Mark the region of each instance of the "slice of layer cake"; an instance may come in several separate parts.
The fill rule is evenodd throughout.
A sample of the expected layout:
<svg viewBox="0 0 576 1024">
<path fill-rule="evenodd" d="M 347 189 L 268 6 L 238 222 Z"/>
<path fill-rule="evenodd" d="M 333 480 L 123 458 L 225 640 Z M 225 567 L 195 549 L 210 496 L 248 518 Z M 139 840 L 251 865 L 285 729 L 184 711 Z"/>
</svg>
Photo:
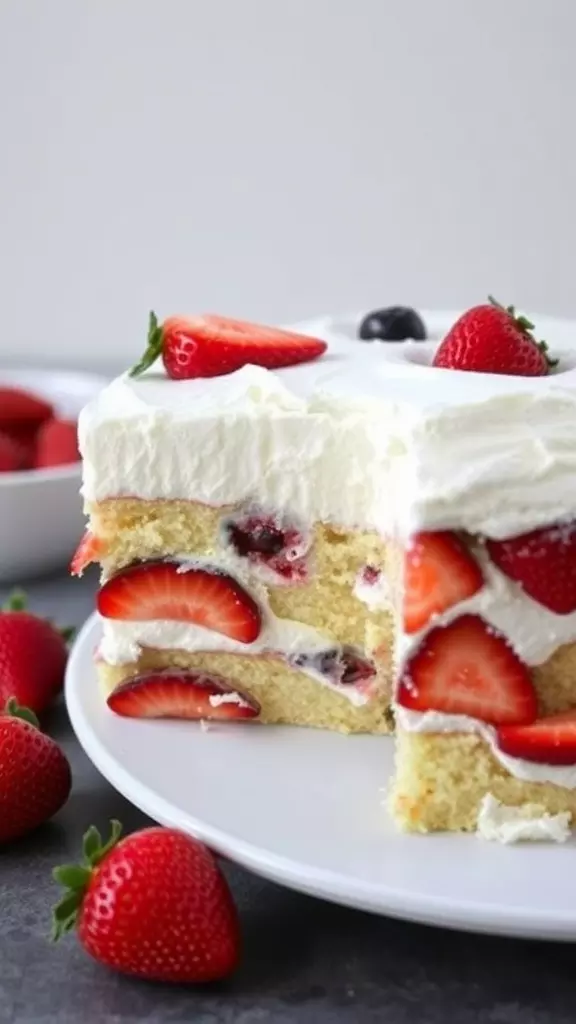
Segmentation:
<svg viewBox="0 0 576 1024">
<path fill-rule="evenodd" d="M 142 376 L 119 378 L 84 412 L 81 422 L 85 498 L 92 546 L 104 570 L 98 605 L 104 631 L 97 668 L 107 692 L 136 676 L 176 669 L 212 678 L 214 686 L 231 689 L 252 705 L 260 722 L 286 722 L 350 731 L 388 731 L 393 637 L 386 587 L 386 541 L 379 524 L 381 503 L 386 501 L 379 465 L 387 444 L 377 433 L 378 421 L 353 408 L 343 417 L 338 406 L 309 403 L 310 387 L 332 373 L 340 360 L 334 352 L 315 362 L 292 366 L 277 374 L 254 364 L 207 379 L 176 380 L 147 368 Z M 297 337 L 287 361 L 297 363 L 303 339 Z M 316 341 L 312 350 L 317 357 L 327 346 Z M 234 713 L 231 699 L 224 710 Z M 370 462 L 375 472 L 364 476 Z"/>
<path fill-rule="evenodd" d="M 97 667 L 112 710 L 137 716 L 226 717 L 309 725 L 350 732 L 387 732 L 395 711 L 398 772 L 388 801 L 398 825 L 411 830 L 474 829 L 486 798 L 541 814 L 576 810 L 576 446 L 576 365 L 571 324 L 539 320 L 560 362 L 554 369 L 531 337 L 528 323 L 499 308 L 494 323 L 483 306 L 438 344 L 452 322 L 442 315 L 426 317 L 431 340 L 401 341 L 407 332 L 423 340 L 420 321 L 398 329 L 398 310 L 364 320 L 322 320 L 306 325 L 307 337 L 210 318 L 151 323 L 148 354 L 136 371 L 115 381 L 83 412 L 80 432 L 89 533 L 75 565 L 98 559 L 104 572 L 98 603 L 103 631 Z"/>
</svg>

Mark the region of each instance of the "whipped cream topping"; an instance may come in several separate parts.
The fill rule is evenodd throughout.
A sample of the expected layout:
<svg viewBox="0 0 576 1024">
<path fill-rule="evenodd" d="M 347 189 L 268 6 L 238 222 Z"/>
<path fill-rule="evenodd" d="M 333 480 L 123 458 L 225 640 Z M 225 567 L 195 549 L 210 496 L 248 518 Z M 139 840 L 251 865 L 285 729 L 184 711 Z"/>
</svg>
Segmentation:
<svg viewBox="0 0 576 1024">
<path fill-rule="evenodd" d="M 570 837 L 571 812 L 563 812 L 553 815 L 549 814 L 543 807 L 533 804 L 526 804 L 519 807 L 506 806 L 489 793 L 482 800 L 478 814 L 477 833 L 480 838 L 507 844 L 523 841 L 551 841 L 563 843 Z"/>
<path fill-rule="evenodd" d="M 395 710 L 396 718 L 400 727 L 407 732 L 443 734 L 458 733 L 472 733 L 481 737 L 489 746 L 496 760 L 513 776 L 525 782 L 542 783 L 549 783 L 569 789 L 576 789 L 576 765 L 565 766 L 544 764 L 530 761 L 505 754 L 498 746 L 496 728 L 477 719 L 462 715 L 454 715 L 431 710 L 422 712 L 397 706 Z"/>
<path fill-rule="evenodd" d="M 573 482 L 576 465 L 573 425 L 576 419 L 576 329 L 570 322 L 538 317 L 536 323 L 560 362 L 559 371 L 549 377 L 527 378 L 450 371 L 429 366 L 436 345 L 458 314 L 423 314 L 435 340 L 422 343 L 366 343 L 355 338 L 359 317 L 325 318 L 298 325 L 302 331 L 324 337 L 330 345 L 326 355 L 314 362 L 273 372 L 249 365 L 224 378 L 171 382 L 156 368 L 136 381 L 125 376 L 112 383 L 81 413 L 80 443 L 84 461 L 83 493 L 89 502 L 125 495 L 147 499 L 174 498 L 223 505 L 257 499 L 268 508 L 289 508 L 309 524 L 318 519 L 346 526 L 372 528 L 405 536 L 421 528 L 462 528 L 496 537 L 510 536 L 576 513 Z"/>
</svg>

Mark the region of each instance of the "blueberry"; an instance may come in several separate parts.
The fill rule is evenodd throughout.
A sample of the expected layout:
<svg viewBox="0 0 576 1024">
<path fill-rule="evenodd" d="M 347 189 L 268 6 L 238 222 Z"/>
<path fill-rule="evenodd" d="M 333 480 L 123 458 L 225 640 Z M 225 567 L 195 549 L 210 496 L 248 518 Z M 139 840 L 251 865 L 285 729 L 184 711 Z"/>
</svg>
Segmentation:
<svg viewBox="0 0 576 1024">
<path fill-rule="evenodd" d="M 408 307 L 393 306 L 371 312 L 364 317 L 359 328 L 359 338 L 363 340 L 401 341 L 409 339 L 421 341 L 426 339 L 426 330 L 423 320 L 415 310 Z"/>
</svg>

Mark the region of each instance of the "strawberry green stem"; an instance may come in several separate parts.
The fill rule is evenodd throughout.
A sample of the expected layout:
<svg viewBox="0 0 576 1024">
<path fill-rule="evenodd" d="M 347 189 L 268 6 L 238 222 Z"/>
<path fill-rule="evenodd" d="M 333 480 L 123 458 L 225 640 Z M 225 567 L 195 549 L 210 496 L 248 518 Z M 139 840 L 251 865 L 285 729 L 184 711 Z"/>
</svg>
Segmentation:
<svg viewBox="0 0 576 1024">
<path fill-rule="evenodd" d="M 162 352 L 163 338 L 162 326 L 159 326 L 157 316 L 152 310 L 149 315 L 149 323 L 146 349 L 141 359 L 129 370 L 129 376 L 135 377 L 140 375 L 151 366 L 160 356 Z"/>
<path fill-rule="evenodd" d="M 558 365 L 558 360 L 551 359 L 548 353 L 548 344 L 544 341 L 538 341 L 531 332 L 534 330 L 535 325 L 527 318 L 521 314 L 517 314 L 514 306 L 504 306 L 493 297 L 489 295 L 488 299 L 491 305 L 507 313 L 514 321 L 519 330 L 528 337 L 533 342 L 543 355 L 546 361 L 549 370 Z"/>
<path fill-rule="evenodd" d="M 10 612 L 13 611 L 25 611 L 27 608 L 27 597 L 25 592 L 20 589 L 15 589 L 9 596 L 7 600 L 2 607 L 2 611 Z"/>
<path fill-rule="evenodd" d="M 28 610 L 27 594 L 21 589 L 16 589 L 10 595 L 8 599 L 1 608 L 1 612 L 19 612 Z M 74 627 L 65 627 L 60 629 L 52 623 L 51 624 L 62 637 L 66 644 L 70 644 L 75 637 L 76 631 Z"/>
<path fill-rule="evenodd" d="M 1 611 L 28 611 L 28 599 L 24 590 L 13 590 L 8 599 L 2 606 Z M 66 644 L 72 643 L 76 634 L 75 626 L 66 626 L 61 630 L 51 622 L 52 627 L 63 639 Z"/>
<path fill-rule="evenodd" d="M 81 864 L 70 864 L 56 867 L 53 871 L 53 879 L 66 889 L 53 911 L 51 939 L 56 942 L 76 926 L 85 893 L 95 869 L 105 858 L 119 841 L 123 826 L 116 820 L 112 820 L 110 838 L 104 843 L 97 827 L 91 826 L 83 837 L 83 858 Z"/>
<path fill-rule="evenodd" d="M 39 721 L 34 712 L 30 709 L 19 705 L 15 697 L 10 697 L 5 706 L 4 714 L 8 716 L 18 718 L 39 729 Z"/>
</svg>

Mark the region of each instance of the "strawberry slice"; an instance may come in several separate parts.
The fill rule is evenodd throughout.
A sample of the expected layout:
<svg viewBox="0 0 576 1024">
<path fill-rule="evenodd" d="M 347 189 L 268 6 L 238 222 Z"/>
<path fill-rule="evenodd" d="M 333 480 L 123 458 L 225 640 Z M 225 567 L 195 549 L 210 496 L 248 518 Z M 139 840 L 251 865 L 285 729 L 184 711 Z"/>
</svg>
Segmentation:
<svg viewBox="0 0 576 1024">
<path fill-rule="evenodd" d="M 480 590 L 484 582 L 481 570 L 472 555 L 455 533 L 448 531 L 420 532 L 414 536 L 405 556 L 404 603 L 404 631 L 410 634 L 418 632 L 426 626 L 433 616 L 440 614 L 457 604 L 472 596 Z"/>
<path fill-rule="evenodd" d="M 39 426 L 45 420 L 53 416 L 53 407 L 42 398 L 23 389 L 7 386 L 0 386 L 0 429 L 7 429 L 26 424 Z"/>
<path fill-rule="evenodd" d="M 92 563 L 98 561 L 102 552 L 102 543 L 90 530 L 86 530 L 74 554 L 70 564 L 70 574 L 76 576 L 81 576 L 86 568 Z"/>
<path fill-rule="evenodd" d="M 504 574 L 519 584 L 528 595 L 543 606 L 560 615 L 568 614 L 576 610 L 576 521 L 551 525 L 505 540 L 487 540 L 486 545 L 491 559 Z"/>
<path fill-rule="evenodd" d="M 250 696 L 234 687 L 221 677 L 215 674 L 174 669 L 165 669 L 139 675 L 120 685 L 107 699 L 108 706 L 118 715 L 134 718 L 161 718 L 223 720 L 254 719 L 260 714 L 260 705 Z"/>
<path fill-rule="evenodd" d="M 535 762 L 556 765 L 576 765 L 576 708 L 539 719 L 528 725 L 511 725 L 503 726 L 497 730 L 497 740 L 499 748 L 506 754 Z"/>
<path fill-rule="evenodd" d="M 110 578 L 100 589 L 97 601 L 98 610 L 102 617 L 132 621 L 168 620 L 194 623 L 246 644 L 254 642 L 261 631 L 261 613 L 257 604 L 235 579 L 225 573 L 166 561 L 150 561 L 129 566 Z"/>
<path fill-rule="evenodd" d="M 192 317 L 172 317 L 159 324 L 155 314 L 150 313 L 147 348 L 142 358 L 130 371 L 131 376 L 139 376 L 161 356 L 168 376 L 175 380 L 225 375 L 233 372 L 248 364 L 274 369 L 309 361 L 323 354 L 327 347 L 325 341 L 284 330 L 211 314 Z"/>
<path fill-rule="evenodd" d="M 473 615 L 465 615 L 446 626 L 432 629 L 406 665 L 400 679 L 397 700 L 401 706 L 418 711 L 434 710 L 456 715 L 464 715 L 494 724 L 529 724 L 535 720 L 537 713 L 537 699 L 528 669 L 519 659 L 502 635 L 481 618 Z"/>
</svg>

